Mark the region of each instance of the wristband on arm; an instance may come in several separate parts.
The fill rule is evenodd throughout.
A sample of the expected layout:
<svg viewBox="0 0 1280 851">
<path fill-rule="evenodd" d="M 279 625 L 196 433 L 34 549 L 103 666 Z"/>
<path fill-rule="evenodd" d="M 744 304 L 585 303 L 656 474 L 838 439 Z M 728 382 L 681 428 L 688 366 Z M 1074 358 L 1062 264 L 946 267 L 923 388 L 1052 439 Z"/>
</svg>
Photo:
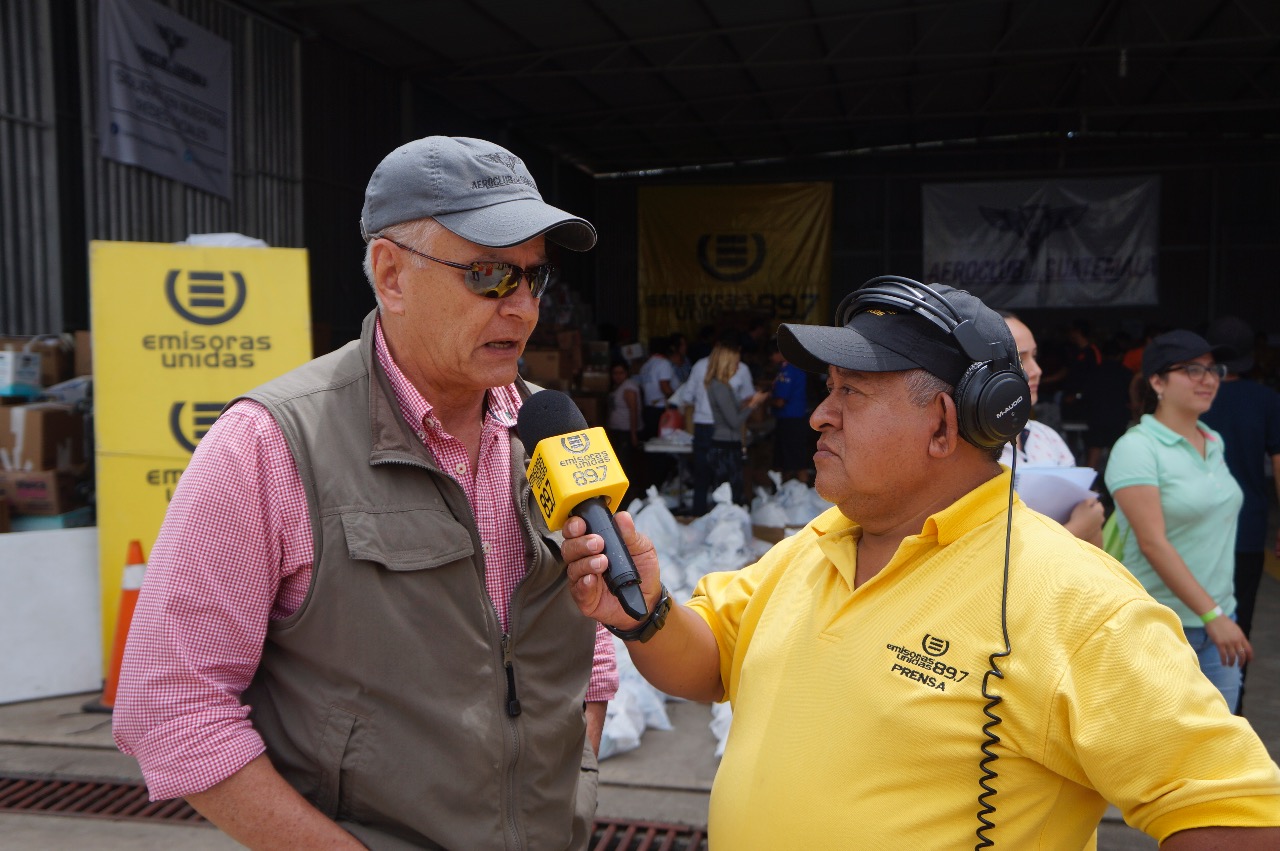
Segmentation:
<svg viewBox="0 0 1280 851">
<path fill-rule="evenodd" d="M 1214 608 L 1207 612 L 1199 615 L 1200 618 L 1203 624 L 1207 625 L 1211 622 L 1224 614 L 1223 608 L 1219 605 L 1215 605 Z"/>
</svg>

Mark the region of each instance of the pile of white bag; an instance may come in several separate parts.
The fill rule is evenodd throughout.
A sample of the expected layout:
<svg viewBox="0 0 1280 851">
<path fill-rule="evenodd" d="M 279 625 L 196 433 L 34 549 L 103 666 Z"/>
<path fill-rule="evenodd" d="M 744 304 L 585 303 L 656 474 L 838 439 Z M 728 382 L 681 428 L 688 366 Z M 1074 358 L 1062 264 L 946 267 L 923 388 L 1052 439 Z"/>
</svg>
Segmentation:
<svg viewBox="0 0 1280 851">
<path fill-rule="evenodd" d="M 772 494 L 759 487 L 750 512 L 732 502 L 729 484 L 723 484 L 710 496 L 714 507 L 705 515 L 685 525 L 678 522 L 657 490 L 651 487 L 645 498 L 634 500 L 628 508 L 640 532 L 650 537 L 661 563 L 663 581 L 677 604 L 688 601 L 698 581 L 707 573 L 736 570 L 759 559 L 772 545 L 752 535 L 752 524 L 785 527 L 792 534 L 830 506 L 809 487 L 795 480 L 783 483 L 779 474 L 769 473 L 778 493 Z M 619 691 L 608 707 L 599 756 L 601 760 L 639 747 L 645 729 L 672 730 L 664 703 L 674 699 L 649 684 L 636 670 L 622 641 L 614 639 L 620 678 Z M 722 755 L 732 715 L 728 703 L 714 706 L 710 727 L 717 740 L 716 757 Z"/>
<path fill-rule="evenodd" d="M 768 474 L 774 485 L 774 493 L 770 493 L 763 487 L 756 487 L 756 495 L 751 504 L 751 520 L 754 525 L 786 528 L 790 534 L 804 526 L 817 516 L 831 507 L 831 503 L 821 498 L 813 488 L 797 480 L 782 481 L 781 474 L 770 470 Z"/>
</svg>

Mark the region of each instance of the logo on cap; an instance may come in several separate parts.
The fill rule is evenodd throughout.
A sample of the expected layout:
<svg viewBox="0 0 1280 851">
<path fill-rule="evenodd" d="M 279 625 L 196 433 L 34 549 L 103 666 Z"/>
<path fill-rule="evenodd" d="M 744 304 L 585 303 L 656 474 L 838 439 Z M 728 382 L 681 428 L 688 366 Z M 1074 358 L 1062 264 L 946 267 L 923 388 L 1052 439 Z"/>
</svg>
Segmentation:
<svg viewBox="0 0 1280 851">
<path fill-rule="evenodd" d="M 514 173 L 516 169 L 517 164 L 521 163 L 521 159 L 514 155 L 506 152 L 493 152 L 479 155 L 480 159 L 499 165 L 503 165 Z"/>
</svg>

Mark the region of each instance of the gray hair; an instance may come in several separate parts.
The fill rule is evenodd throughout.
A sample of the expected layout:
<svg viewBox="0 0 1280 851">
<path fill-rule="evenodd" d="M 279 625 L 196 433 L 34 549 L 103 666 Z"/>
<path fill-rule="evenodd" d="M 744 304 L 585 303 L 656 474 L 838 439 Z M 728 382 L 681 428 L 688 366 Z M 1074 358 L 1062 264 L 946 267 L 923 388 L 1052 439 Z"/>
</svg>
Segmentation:
<svg viewBox="0 0 1280 851">
<path fill-rule="evenodd" d="M 390 226 L 373 235 L 367 244 L 363 264 L 365 276 L 373 290 L 380 312 L 382 305 L 377 291 L 372 262 L 372 240 L 378 238 L 386 238 L 408 245 L 421 251 L 428 251 L 436 235 L 446 228 L 433 218 L 427 217 Z M 410 262 L 415 268 L 424 269 L 429 261 L 410 253 Z"/>
<path fill-rule="evenodd" d="M 906 372 L 905 380 L 909 401 L 918 407 L 924 407 L 931 403 L 938 393 L 944 393 L 955 399 L 955 388 L 944 380 L 923 369 L 915 369 Z M 992 460 L 999 461 L 1002 454 L 1003 444 L 988 450 Z"/>
</svg>

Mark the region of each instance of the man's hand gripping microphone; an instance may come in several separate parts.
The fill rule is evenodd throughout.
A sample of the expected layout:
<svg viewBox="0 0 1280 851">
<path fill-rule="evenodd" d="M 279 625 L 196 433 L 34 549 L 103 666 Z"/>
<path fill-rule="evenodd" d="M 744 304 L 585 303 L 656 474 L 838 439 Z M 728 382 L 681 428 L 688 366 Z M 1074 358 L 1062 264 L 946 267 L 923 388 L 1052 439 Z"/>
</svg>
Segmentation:
<svg viewBox="0 0 1280 851">
<path fill-rule="evenodd" d="M 602 428 L 588 428 L 585 418 L 569 396 L 554 390 L 542 390 L 525 400 L 519 414 L 517 428 L 520 438 L 531 458 L 527 476 L 541 514 L 551 530 L 560 530 L 570 515 L 582 516 L 589 532 L 602 536 L 608 566 L 602 577 L 627 615 L 644 621 L 649 615 L 640 584 L 640 577 L 612 514 L 626 493 L 628 481 Z"/>
</svg>

